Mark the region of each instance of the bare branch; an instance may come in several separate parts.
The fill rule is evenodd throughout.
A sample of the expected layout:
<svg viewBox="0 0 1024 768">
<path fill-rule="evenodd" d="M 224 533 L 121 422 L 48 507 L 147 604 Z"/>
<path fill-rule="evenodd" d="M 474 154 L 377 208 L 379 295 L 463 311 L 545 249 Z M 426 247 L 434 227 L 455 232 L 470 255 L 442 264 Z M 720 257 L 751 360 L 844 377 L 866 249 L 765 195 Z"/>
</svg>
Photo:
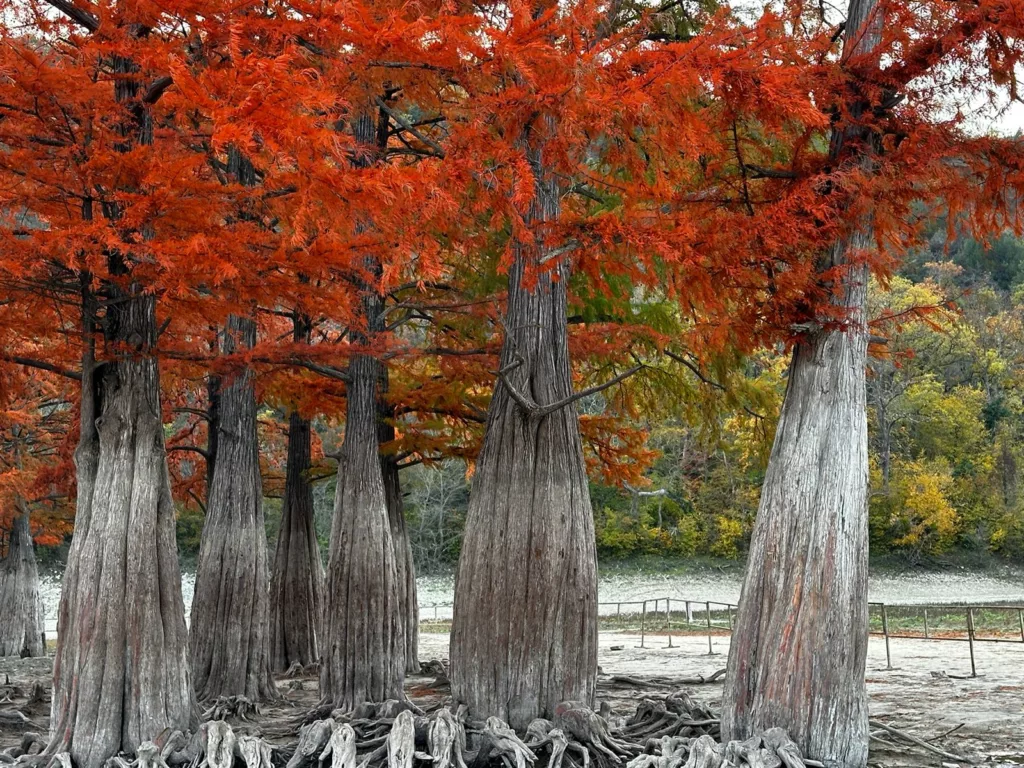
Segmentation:
<svg viewBox="0 0 1024 768">
<path fill-rule="evenodd" d="M 421 141 L 433 149 L 436 157 L 445 158 L 445 153 L 442 147 L 435 141 L 420 131 L 399 114 L 386 105 L 384 100 L 377 96 L 375 100 L 378 107 L 388 115 L 405 130 L 411 133 Z"/>
<path fill-rule="evenodd" d="M 647 366 L 643 364 L 637 364 L 606 382 L 588 388 L 553 403 L 538 407 L 534 417 L 539 418 L 565 407 L 579 400 L 602 391 L 623 381 Z"/>
<path fill-rule="evenodd" d="M 63 13 L 66 16 L 91 32 L 95 32 L 100 26 L 99 20 L 89 12 L 76 6 L 71 0 L 45 0 L 49 5 Z"/>
<path fill-rule="evenodd" d="M 82 376 L 80 372 L 64 368 L 47 362 L 19 356 L 0 354 L 0 359 L 8 362 L 54 373 L 81 382 Z"/>
</svg>

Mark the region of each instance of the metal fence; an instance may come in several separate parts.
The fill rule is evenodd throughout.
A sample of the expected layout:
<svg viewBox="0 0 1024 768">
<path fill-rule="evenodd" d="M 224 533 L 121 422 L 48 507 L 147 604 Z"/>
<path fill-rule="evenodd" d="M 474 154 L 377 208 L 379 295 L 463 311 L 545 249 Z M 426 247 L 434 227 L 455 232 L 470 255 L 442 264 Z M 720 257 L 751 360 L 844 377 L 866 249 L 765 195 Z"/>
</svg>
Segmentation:
<svg viewBox="0 0 1024 768">
<path fill-rule="evenodd" d="M 869 606 L 870 635 L 884 637 L 887 669 L 894 670 L 890 639 L 960 642 L 968 644 L 972 677 L 977 675 L 975 644 L 984 642 L 1013 643 L 1024 648 L 1024 605 L 958 605 L 954 604 L 900 605 L 872 602 Z M 602 630 L 639 631 L 641 648 L 647 647 L 653 636 L 666 638 L 666 648 L 673 648 L 673 634 L 707 634 L 708 654 L 713 654 L 713 637 L 731 634 L 737 605 L 731 603 L 691 600 L 671 596 L 631 601 L 599 602 L 599 625 Z M 452 618 L 452 605 L 420 606 L 420 622 L 447 621 Z"/>
</svg>

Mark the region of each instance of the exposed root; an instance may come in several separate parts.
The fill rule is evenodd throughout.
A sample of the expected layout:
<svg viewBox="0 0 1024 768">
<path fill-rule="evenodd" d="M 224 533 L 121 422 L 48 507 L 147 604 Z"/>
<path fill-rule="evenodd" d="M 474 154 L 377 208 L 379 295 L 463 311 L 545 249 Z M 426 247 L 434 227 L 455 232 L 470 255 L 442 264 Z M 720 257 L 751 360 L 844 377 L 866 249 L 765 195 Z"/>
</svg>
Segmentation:
<svg viewBox="0 0 1024 768">
<path fill-rule="evenodd" d="M 245 764 L 246 768 L 273 768 L 272 758 L 273 746 L 260 737 L 253 735 L 241 735 L 237 737 L 236 754 Z"/>
<path fill-rule="evenodd" d="M 199 768 L 232 768 L 233 764 L 237 739 L 230 725 L 222 721 L 212 721 L 205 724 L 205 741 L 204 758 Z"/>
<path fill-rule="evenodd" d="M 428 731 L 428 745 L 429 755 L 435 768 L 467 768 L 464 757 L 466 746 L 466 733 L 463 724 L 447 709 L 440 709 L 430 723 Z"/>
<path fill-rule="evenodd" d="M 214 702 L 202 715 L 204 720 L 218 721 L 234 718 L 246 721 L 254 719 L 260 715 L 260 710 L 258 705 L 247 697 L 242 695 L 226 697 L 218 697 Z"/>
<path fill-rule="evenodd" d="M 327 758 L 331 757 L 331 768 L 356 768 L 356 732 L 349 723 L 335 723 L 327 744 L 320 755 L 318 761 L 321 766 Z"/>
</svg>

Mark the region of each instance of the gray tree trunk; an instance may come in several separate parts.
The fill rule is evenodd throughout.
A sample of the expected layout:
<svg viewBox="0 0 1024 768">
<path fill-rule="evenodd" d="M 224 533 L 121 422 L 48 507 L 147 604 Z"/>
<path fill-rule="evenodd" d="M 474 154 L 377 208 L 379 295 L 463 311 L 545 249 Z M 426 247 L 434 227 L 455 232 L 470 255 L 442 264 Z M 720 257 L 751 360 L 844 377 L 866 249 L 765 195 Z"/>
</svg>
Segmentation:
<svg viewBox="0 0 1024 768">
<path fill-rule="evenodd" d="M 399 601 L 401 613 L 404 621 L 405 645 L 405 673 L 419 673 L 418 642 L 419 616 L 415 566 L 412 553 L 411 543 L 404 514 L 404 502 L 401 487 L 399 466 L 392 456 L 381 456 L 382 473 L 391 532 L 396 554 L 396 566 L 398 573 Z"/>
<path fill-rule="evenodd" d="M 539 417 L 528 415 L 499 379 L 489 408 L 484 442 L 472 484 L 466 528 L 457 575 L 451 645 L 452 693 L 456 701 L 468 704 L 475 719 L 498 716 L 520 731 L 536 717 L 552 718 L 557 704 L 568 699 L 593 703 L 597 669 L 597 605 L 596 556 L 592 513 L 577 414 L 572 405 Z M 543 407 L 573 394 L 567 339 L 567 299 L 568 265 L 562 260 L 552 268 L 536 269 L 542 254 L 520 242 L 510 272 L 505 334 L 500 365 L 511 385 Z M 544 169 L 540 149 L 529 147 L 528 154 L 535 176 L 536 197 L 525 220 L 539 227 L 558 216 L 558 187 Z M 528 268 L 535 270 L 536 282 L 529 288 L 523 277 Z"/>
<path fill-rule="evenodd" d="M 39 578 L 30 526 L 29 510 L 23 499 L 17 499 L 18 515 L 14 518 L 6 557 L 0 561 L 0 656 L 44 656 L 46 652 L 44 614 L 40 591 Z"/>
<path fill-rule="evenodd" d="M 864 674 L 868 637 L 867 567 L 868 545 L 867 487 L 868 473 L 865 371 L 868 335 L 864 314 L 868 270 L 863 265 L 847 267 L 836 303 L 847 311 L 848 328 L 812 332 L 794 351 L 786 394 L 764 484 L 730 651 L 722 717 L 722 739 L 743 739 L 774 726 L 784 727 L 806 755 L 831 767 L 864 768 L 868 754 L 868 708 Z M 878 40 L 873 15 L 875 0 L 851 0 L 846 45 L 857 52 L 870 51 Z M 821 266 L 847 265 L 874 244 L 866 226 L 861 233 L 834 246 Z M 859 140 L 851 158 L 858 162 L 869 158 L 871 137 L 851 131 L 833 136 L 833 156 L 839 160 L 844 143 Z"/>
<path fill-rule="evenodd" d="M 311 462 L 311 423 L 293 411 L 289 418 L 286 477 L 281 522 L 275 554 L 271 583 L 271 651 L 272 667 L 278 671 L 285 671 L 295 664 L 305 667 L 319 661 L 322 628 L 325 579 L 315 527 L 313 490 L 308 478 Z M 309 319 L 297 312 L 294 317 L 293 339 L 298 343 L 309 343 Z"/>
<path fill-rule="evenodd" d="M 376 702 L 402 698 L 406 655 L 405 623 L 400 600 L 401 590 L 379 452 L 378 402 L 385 378 L 382 363 L 369 355 L 354 355 L 349 365 L 345 433 L 339 462 L 324 612 L 324 644 L 321 655 L 320 685 L 322 700 L 346 711 L 366 701 Z M 356 331 L 351 334 L 354 345 L 366 344 L 383 329 L 383 301 L 374 286 L 361 285 L 363 317 L 367 332 Z M 372 153 L 377 134 L 377 123 L 368 112 L 356 117 L 353 130 L 357 140 L 369 148 L 366 158 L 360 158 L 359 165 L 373 163 Z M 380 262 L 369 256 L 365 265 L 368 273 L 380 275 Z"/>
<path fill-rule="evenodd" d="M 406 654 L 404 622 L 400 604 L 401 591 L 378 448 L 376 395 L 380 380 L 380 364 L 370 357 L 358 356 L 350 362 L 345 434 L 339 463 L 324 612 L 325 635 L 321 661 L 320 686 L 323 700 L 347 711 L 364 702 L 402 698 Z"/>
<path fill-rule="evenodd" d="M 76 526 L 62 588 L 51 712 L 51 738 L 47 754 L 69 750 L 77 768 L 98 768 L 119 751 L 131 752 L 167 728 L 185 731 L 197 725 L 188 661 L 188 644 L 175 539 L 174 517 L 161 417 L 157 360 L 149 354 L 156 342 L 155 298 L 134 288 L 129 296 L 112 290 L 106 317 L 107 336 L 119 356 L 100 366 L 95 366 L 92 350 L 93 303 L 88 290 L 84 289 L 84 340 L 80 440 L 75 456 L 77 472 Z"/>
<path fill-rule="evenodd" d="M 252 372 L 247 369 L 223 380 L 220 396 L 216 463 L 208 498 L 191 612 L 190 643 L 193 683 L 199 701 L 243 695 L 255 701 L 277 698 L 270 665 L 270 628 L 268 556 L 263 511 L 257 427 L 257 408 Z M 256 325 L 250 318 L 230 317 L 223 336 L 222 353 L 231 355 L 239 346 L 252 347 L 256 340 Z"/>
</svg>

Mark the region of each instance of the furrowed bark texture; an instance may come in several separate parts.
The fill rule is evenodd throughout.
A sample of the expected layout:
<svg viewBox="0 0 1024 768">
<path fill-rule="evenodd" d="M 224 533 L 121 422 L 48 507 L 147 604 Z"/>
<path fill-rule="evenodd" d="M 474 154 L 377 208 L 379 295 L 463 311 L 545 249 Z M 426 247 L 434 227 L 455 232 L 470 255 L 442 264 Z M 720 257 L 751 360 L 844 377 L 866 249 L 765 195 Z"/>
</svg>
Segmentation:
<svg viewBox="0 0 1024 768">
<path fill-rule="evenodd" d="M 409 536 L 404 515 L 404 505 L 398 464 L 389 456 L 381 456 L 382 472 L 390 527 L 396 555 L 396 567 L 398 572 L 399 604 L 404 623 L 405 642 L 405 673 L 420 673 L 420 664 L 418 658 L 418 631 L 419 627 L 418 600 L 415 568 Z"/>
<path fill-rule="evenodd" d="M 319 660 L 325 577 L 315 530 L 313 491 L 307 475 L 311 465 L 311 423 L 293 411 L 289 418 L 289 427 L 286 474 L 281 524 L 275 554 L 271 583 L 271 657 L 273 670 L 284 671 L 295 664 L 305 667 Z M 297 316 L 295 323 L 294 337 L 296 342 L 309 342 L 308 322 Z"/>
<path fill-rule="evenodd" d="M 119 751 L 131 752 L 167 728 L 186 731 L 197 724 L 188 663 L 188 644 L 175 539 L 174 516 L 161 420 L 157 361 L 147 353 L 156 342 L 155 300 L 133 288 L 131 295 L 119 295 L 106 309 L 107 340 L 136 350 L 95 368 L 91 348 L 92 318 L 86 289 L 80 444 L 76 450 L 77 486 L 76 526 L 62 588 L 51 712 L 51 740 L 46 753 L 69 751 L 78 768 L 98 768 Z"/>
<path fill-rule="evenodd" d="M 243 695 L 255 701 L 277 698 L 270 665 L 270 625 L 268 556 L 263 512 L 257 428 L 257 407 L 252 372 L 247 369 L 222 380 L 219 408 L 217 454 L 200 548 L 190 626 L 190 653 L 194 686 L 199 701 Z M 251 348 L 256 342 L 256 325 L 251 319 L 231 316 L 223 335 L 222 352 L 230 355 L 240 346 Z"/>
<path fill-rule="evenodd" d="M 272 668 L 283 672 L 296 663 L 304 667 L 318 661 L 324 594 L 324 574 L 314 523 L 313 493 L 306 474 L 311 465 L 311 423 L 294 412 L 290 416 L 286 475 L 281 526 L 278 538 L 271 583 L 272 625 Z"/>
<path fill-rule="evenodd" d="M 347 390 L 346 425 L 339 466 L 331 537 L 324 616 L 324 647 L 321 655 L 320 688 L 324 701 L 347 711 L 362 703 L 404 698 L 403 687 L 405 663 L 405 622 L 401 611 L 399 577 L 379 453 L 378 424 L 378 400 L 383 383 L 383 365 L 370 355 L 354 355 L 350 363 Z M 362 285 L 363 316 L 368 331 L 352 333 L 354 344 L 365 344 L 383 330 L 383 301 L 374 286 Z M 375 121 L 367 112 L 355 119 L 355 138 L 370 148 L 377 134 Z M 380 275 L 380 263 L 371 257 L 366 260 L 367 272 Z"/>
<path fill-rule="evenodd" d="M 867 495 L 868 468 L 865 371 L 868 340 L 864 311 L 868 275 L 861 257 L 873 244 L 866 226 L 857 235 L 834 246 L 822 266 L 846 265 L 838 303 L 847 312 L 847 328 L 812 332 L 794 351 L 786 394 L 763 487 L 730 653 L 722 716 L 722 739 L 743 739 L 774 726 L 785 728 L 807 757 L 820 760 L 830 767 L 863 768 L 867 762 L 869 737 L 865 669 L 868 634 L 867 571 L 868 540 Z M 877 43 L 872 0 L 852 0 L 849 13 L 847 47 L 863 53 Z M 855 130 L 833 136 L 833 156 L 838 159 L 845 143 L 852 148 L 854 161 L 869 161 L 871 137 Z"/>
<path fill-rule="evenodd" d="M 381 453 L 381 466 L 390 525 L 396 554 L 396 566 L 398 570 L 399 602 L 406 640 L 405 665 L 406 673 L 419 673 L 418 644 L 419 616 L 415 565 L 404 513 L 404 501 L 401 487 L 400 468 L 394 456 Z M 393 425 L 394 407 L 384 398 L 388 385 L 388 373 L 385 367 L 383 374 L 382 388 L 378 395 L 378 440 L 382 447 L 396 438 L 396 431 Z"/>
<path fill-rule="evenodd" d="M 17 499 L 19 515 L 14 518 L 6 556 L 0 563 L 0 656 L 44 656 L 45 652 L 44 614 L 39 585 L 39 578 L 30 526 L 30 517 L 28 508 L 23 499 Z"/>
<path fill-rule="evenodd" d="M 596 557 L 592 513 L 576 409 L 570 405 L 538 418 L 526 414 L 499 379 L 489 409 L 484 442 L 473 480 L 465 535 L 457 574 L 451 646 L 452 692 L 456 701 L 467 704 L 476 719 L 498 716 L 520 731 L 536 717 L 552 718 L 556 705 L 567 699 L 593 703 L 597 669 L 597 616 Z M 542 406 L 573 394 L 567 340 L 566 286 L 569 269 L 564 262 L 537 271 L 535 285 L 523 284 L 528 262 L 540 258 L 536 251 L 520 243 L 510 273 L 505 335 L 500 364 L 512 386 Z M 558 188 L 545 173 L 540 150 L 534 147 L 527 151 L 535 174 L 536 196 L 526 221 L 539 230 L 558 214 Z"/>
</svg>

